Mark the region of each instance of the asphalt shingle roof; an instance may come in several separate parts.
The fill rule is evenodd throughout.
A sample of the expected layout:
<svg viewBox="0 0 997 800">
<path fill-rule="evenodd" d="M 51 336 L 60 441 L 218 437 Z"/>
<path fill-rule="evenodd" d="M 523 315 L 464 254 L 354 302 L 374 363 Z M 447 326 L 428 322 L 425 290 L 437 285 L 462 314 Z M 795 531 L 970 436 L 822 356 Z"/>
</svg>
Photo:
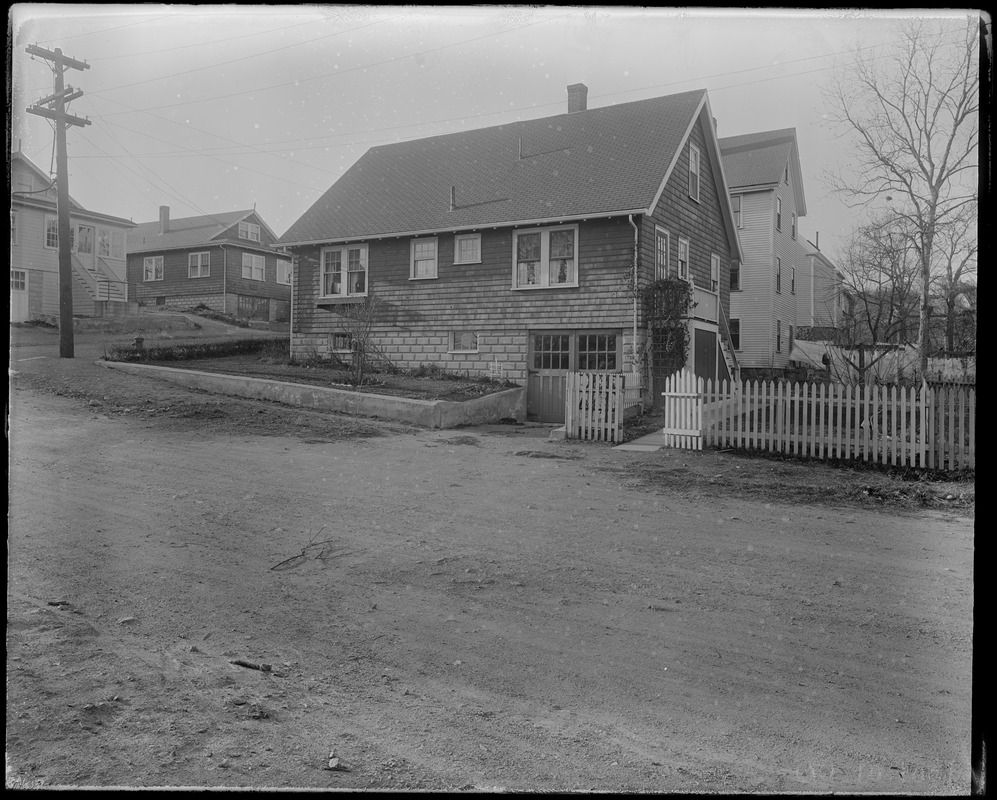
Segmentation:
<svg viewBox="0 0 997 800">
<path fill-rule="evenodd" d="M 132 253 L 184 248 L 207 244 L 213 241 L 221 233 L 253 213 L 252 209 L 219 214 L 182 218 L 170 218 L 169 223 L 169 231 L 164 234 L 160 233 L 161 225 L 159 220 L 139 224 L 127 234 L 127 252 Z"/>
<path fill-rule="evenodd" d="M 792 156 L 796 130 L 792 128 L 721 138 L 719 142 L 725 174 L 730 189 L 742 187 L 777 183 L 782 179 L 786 165 Z"/>
<path fill-rule="evenodd" d="M 702 90 L 371 148 L 278 240 L 278 244 L 331 241 L 397 234 L 466 229 L 484 226 L 646 210 L 651 206 L 676 153 L 706 97 Z M 455 209 L 450 210 L 451 186 L 455 192 Z"/>
</svg>

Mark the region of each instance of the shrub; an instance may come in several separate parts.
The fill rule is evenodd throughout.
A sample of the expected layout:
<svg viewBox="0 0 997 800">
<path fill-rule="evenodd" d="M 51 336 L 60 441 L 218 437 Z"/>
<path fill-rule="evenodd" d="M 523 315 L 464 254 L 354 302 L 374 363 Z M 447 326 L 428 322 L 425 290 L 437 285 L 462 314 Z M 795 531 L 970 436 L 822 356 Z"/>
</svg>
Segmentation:
<svg viewBox="0 0 997 800">
<path fill-rule="evenodd" d="M 124 362 L 176 361 L 229 356 L 264 352 L 269 348 L 286 347 L 286 340 L 281 338 L 276 339 L 261 337 L 257 338 L 215 342 L 208 342 L 189 344 L 180 344 L 137 350 L 133 346 L 121 345 L 111 347 L 104 360 Z"/>
</svg>

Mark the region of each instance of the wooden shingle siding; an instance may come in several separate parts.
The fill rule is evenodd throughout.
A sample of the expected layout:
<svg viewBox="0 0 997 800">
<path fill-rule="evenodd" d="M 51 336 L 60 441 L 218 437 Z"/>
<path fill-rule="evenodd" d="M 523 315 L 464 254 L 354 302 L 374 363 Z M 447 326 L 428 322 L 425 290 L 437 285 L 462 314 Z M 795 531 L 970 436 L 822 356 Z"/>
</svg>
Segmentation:
<svg viewBox="0 0 997 800">
<path fill-rule="evenodd" d="M 632 327 L 632 300 L 622 288 L 631 259 L 634 232 L 625 218 L 578 222 L 577 287 L 513 290 L 513 228 L 481 231 L 481 264 L 454 264 L 454 234 L 438 234 L 438 278 L 410 280 L 410 237 L 368 242 L 368 288 L 382 302 L 376 342 L 400 367 L 434 362 L 461 369 L 485 369 L 495 360 L 507 362 L 518 378 L 524 378 L 529 330 L 624 328 Z M 337 312 L 320 307 L 320 246 L 300 248 L 296 279 L 293 345 L 302 354 L 312 348 L 328 353 L 330 334 L 344 330 Z M 471 330 L 479 333 L 479 354 L 447 353 L 451 330 Z"/>
<path fill-rule="evenodd" d="M 744 258 L 740 276 L 741 290 L 731 292 L 730 316 L 741 320 L 741 348 L 737 354 L 742 367 L 771 367 L 774 348 L 774 308 L 772 298 L 774 294 L 774 200 L 772 191 L 742 193 L 742 227 L 739 231 Z"/>
<path fill-rule="evenodd" d="M 662 227 L 670 233 L 670 275 L 677 275 L 678 238 L 683 237 L 689 240 L 690 274 L 696 287 L 709 290 L 711 286 L 711 255 L 716 254 L 721 258 L 720 300 L 729 317 L 729 267 L 733 249 L 729 241 L 720 203 L 722 199 L 718 193 L 718 177 L 710 159 L 706 157 L 707 147 L 701 124 L 698 120 L 690 135 L 692 142 L 698 146 L 702 155 L 700 163 L 700 199 L 697 203 L 688 194 L 689 169 L 688 144 L 683 150 L 657 205 L 651 214 L 641 220 L 640 246 L 641 284 L 653 281 L 655 266 L 655 225 Z"/>
</svg>

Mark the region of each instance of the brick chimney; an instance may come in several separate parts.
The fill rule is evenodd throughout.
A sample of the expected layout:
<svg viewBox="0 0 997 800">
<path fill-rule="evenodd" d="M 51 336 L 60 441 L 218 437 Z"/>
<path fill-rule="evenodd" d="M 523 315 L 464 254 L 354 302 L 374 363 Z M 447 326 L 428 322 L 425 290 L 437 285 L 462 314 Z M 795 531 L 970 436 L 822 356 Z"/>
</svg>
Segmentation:
<svg viewBox="0 0 997 800">
<path fill-rule="evenodd" d="M 169 232 L 169 213 L 170 211 L 169 206 L 159 206 L 159 216 L 161 229 L 161 233 L 164 234 Z"/>
<path fill-rule="evenodd" d="M 568 114 L 587 110 L 587 96 L 588 88 L 583 82 L 567 86 L 568 96 Z"/>
</svg>

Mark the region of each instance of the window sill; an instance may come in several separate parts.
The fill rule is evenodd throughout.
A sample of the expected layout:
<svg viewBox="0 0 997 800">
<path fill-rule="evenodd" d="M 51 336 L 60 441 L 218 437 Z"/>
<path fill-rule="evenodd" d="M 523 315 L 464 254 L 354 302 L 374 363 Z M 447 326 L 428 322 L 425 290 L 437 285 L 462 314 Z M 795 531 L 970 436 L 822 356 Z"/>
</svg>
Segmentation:
<svg viewBox="0 0 997 800">
<path fill-rule="evenodd" d="M 579 288 L 579 284 L 575 283 L 573 284 L 538 285 L 516 286 L 511 287 L 512 291 L 527 291 L 546 290 L 569 289 L 575 289 Z"/>
<path fill-rule="evenodd" d="M 437 280 L 439 275 L 434 275 L 432 276 L 424 276 L 420 277 L 410 276 L 409 280 L 414 281 Z"/>
<path fill-rule="evenodd" d="M 465 355 L 472 354 L 476 355 L 480 353 L 480 350 L 448 350 L 447 353 L 457 355 Z"/>
<path fill-rule="evenodd" d="M 316 305 L 320 307 L 325 306 L 332 306 L 357 303 L 362 302 L 366 299 L 367 295 L 353 295 L 351 296 L 321 296 L 316 299 Z"/>
<path fill-rule="evenodd" d="M 475 261 L 454 261 L 453 264 L 455 266 L 470 265 L 481 264 L 482 262 L 480 259 Z"/>
</svg>

